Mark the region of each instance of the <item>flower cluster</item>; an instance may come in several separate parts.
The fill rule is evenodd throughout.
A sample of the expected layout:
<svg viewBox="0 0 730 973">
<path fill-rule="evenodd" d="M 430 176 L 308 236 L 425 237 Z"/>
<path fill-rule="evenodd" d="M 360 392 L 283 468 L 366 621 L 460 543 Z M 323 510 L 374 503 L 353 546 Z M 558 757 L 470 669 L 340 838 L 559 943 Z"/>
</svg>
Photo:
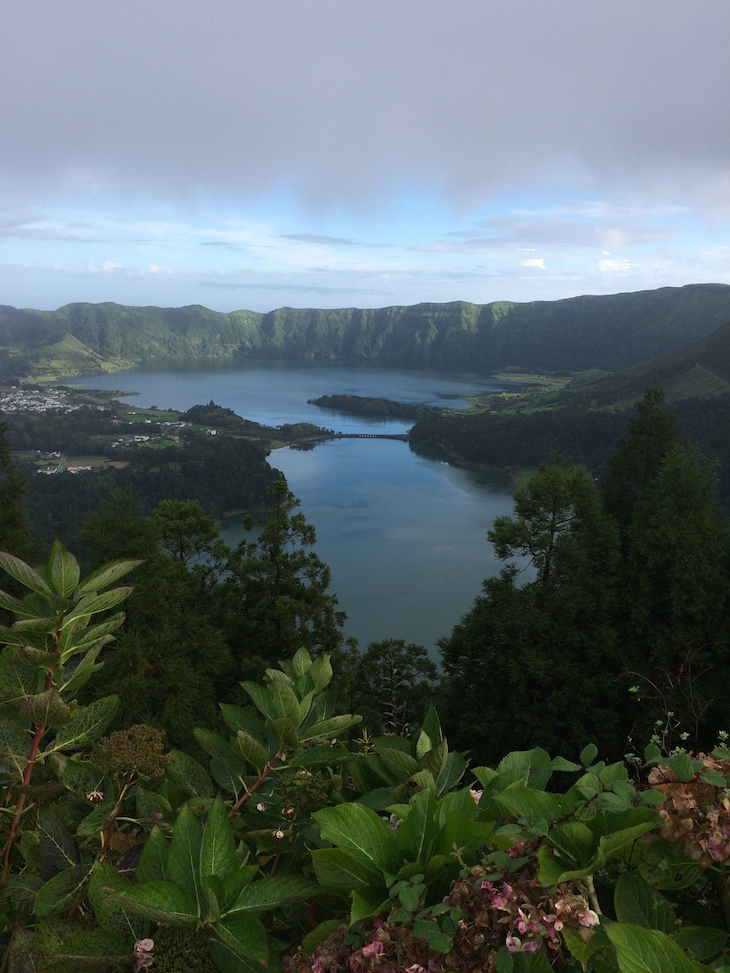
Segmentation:
<svg viewBox="0 0 730 973">
<path fill-rule="evenodd" d="M 127 729 L 116 731 L 98 740 L 94 748 L 96 763 L 103 772 L 111 776 L 128 776 L 135 774 L 143 778 L 155 778 L 164 775 L 171 760 L 170 756 L 164 753 L 163 732 L 146 724 L 136 724 Z"/>
<path fill-rule="evenodd" d="M 154 961 L 152 954 L 155 945 L 153 939 L 148 938 L 139 940 L 135 943 L 133 951 L 133 957 L 135 960 L 134 973 L 139 973 L 140 970 L 150 967 Z"/>
<path fill-rule="evenodd" d="M 681 781 L 669 766 L 660 763 L 649 772 L 649 782 L 654 789 L 665 795 L 666 801 L 657 808 L 666 825 L 663 835 L 680 844 L 687 855 L 706 867 L 730 859 L 730 800 L 726 786 L 720 786 L 721 777 L 727 779 L 730 774 L 730 760 L 719 758 L 713 755 L 700 753 L 696 756 L 703 766 L 690 781 Z M 717 784 L 708 781 L 717 780 Z"/>
</svg>

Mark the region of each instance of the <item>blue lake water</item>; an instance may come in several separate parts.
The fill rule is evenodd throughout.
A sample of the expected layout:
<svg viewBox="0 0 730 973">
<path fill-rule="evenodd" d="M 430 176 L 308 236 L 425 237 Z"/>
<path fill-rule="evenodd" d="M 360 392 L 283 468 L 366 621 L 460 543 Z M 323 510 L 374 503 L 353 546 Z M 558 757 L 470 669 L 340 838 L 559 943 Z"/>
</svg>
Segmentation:
<svg viewBox="0 0 730 973">
<path fill-rule="evenodd" d="M 301 510 L 317 530 L 317 552 L 331 568 L 333 589 L 348 617 L 344 634 L 356 637 L 363 649 L 372 641 L 393 637 L 425 645 L 436 658 L 436 640 L 448 634 L 479 593 L 482 579 L 498 573 L 501 564 L 495 560 L 485 534 L 498 515 L 512 513 L 511 492 L 505 476 L 457 468 L 433 453 L 418 452 L 405 443 L 391 440 L 349 439 L 326 441 L 309 450 L 286 448 L 273 451 L 268 462 L 283 472 L 293 493 L 302 500 Z M 430 404 L 451 408 L 469 408 L 465 396 L 503 387 L 487 377 L 457 373 L 285 363 L 257 363 L 239 367 L 184 367 L 148 368 L 78 380 L 87 387 L 130 390 L 140 393 L 127 401 L 181 410 L 212 400 L 246 418 L 272 426 L 304 420 L 343 432 L 404 432 L 413 423 L 402 420 L 375 420 L 323 410 L 306 401 L 324 394 L 346 393 Z M 244 534 L 236 517 L 222 532 L 228 543 L 236 543 Z"/>
</svg>

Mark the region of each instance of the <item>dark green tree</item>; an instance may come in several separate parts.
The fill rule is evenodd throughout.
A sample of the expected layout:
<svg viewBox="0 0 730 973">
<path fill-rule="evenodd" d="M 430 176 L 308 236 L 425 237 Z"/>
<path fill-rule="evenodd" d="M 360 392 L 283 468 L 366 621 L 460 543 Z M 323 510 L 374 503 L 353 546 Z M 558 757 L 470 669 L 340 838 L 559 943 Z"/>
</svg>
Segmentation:
<svg viewBox="0 0 730 973">
<path fill-rule="evenodd" d="M 342 628 L 346 614 L 337 610 L 337 598 L 330 591 L 330 570 L 312 549 L 317 540 L 315 531 L 302 514 L 294 511 L 300 503 L 280 480 L 271 488 L 269 518 L 256 540 L 241 542 L 226 561 L 226 573 L 218 593 L 221 616 L 229 643 L 238 657 L 268 664 L 278 659 L 291 657 L 301 645 L 313 653 L 336 652 L 343 646 Z M 253 530 L 250 520 L 246 525 Z"/>
<path fill-rule="evenodd" d="M 484 580 L 482 594 L 449 637 L 440 642 L 444 674 L 439 706 L 448 736 L 459 747 L 474 751 L 476 760 L 491 762 L 509 750 L 541 745 L 550 751 L 575 755 L 587 742 L 597 742 L 607 754 L 620 754 L 624 740 L 621 730 L 616 679 L 620 673 L 613 619 L 619 541 L 614 523 L 602 512 L 591 477 L 568 462 L 555 459 L 538 470 L 526 485 L 515 491 L 515 516 L 498 518 L 488 535 L 501 559 L 520 557 L 524 564 L 509 563 L 497 578 Z"/>
<path fill-rule="evenodd" d="M 627 664 L 631 671 L 642 675 L 639 688 L 645 703 L 642 726 L 645 734 L 652 719 L 663 719 L 670 711 L 681 728 L 691 733 L 693 745 L 712 745 L 715 730 L 724 727 L 727 695 L 730 690 L 730 633 L 726 624 L 730 600 L 730 520 L 717 504 L 715 467 L 702 456 L 696 446 L 674 445 L 667 450 L 662 465 L 640 494 L 628 534 L 623 597 L 622 640 L 629 653 Z"/>
<path fill-rule="evenodd" d="M 438 676 L 438 669 L 423 646 L 393 638 L 369 644 L 365 652 L 358 656 L 352 665 L 351 698 L 347 708 L 362 715 L 368 730 L 375 735 L 382 733 L 409 736 L 413 729 L 422 723 L 429 706 L 433 702 Z"/>
<path fill-rule="evenodd" d="M 0 549 L 26 560 L 31 560 L 35 550 L 31 537 L 30 525 L 25 505 L 25 479 L 13 463 L 7 432 L 7 424 L 3 420 L 0 424 Z"/>
<path fill-rule="evenodd" d="M 219 720 L 217 703 L 235 696 L 237 671 L 232 655 L 212 613 L 212 597 L 208 578 L 194 569 L 188 569 L 185 560 L 164 551 L 161 520 L 141 513 L 138 498 L 127 491 L 114 491 L 101 512 L 89 517 L 82 537 L 94 556 L 94 566 L 118 555 L 145 559 L 130 578 L 135 588 L 127 603 L 127 616 L 124 629 L 106 655 L 105 668 L 88 683 L 88 692 L 117 693 L 120 697 L 119 725 L 145 722 L 166 731 L 170 745 L 189 746 L 194 726 L 216 726 Z"/>
</svg>

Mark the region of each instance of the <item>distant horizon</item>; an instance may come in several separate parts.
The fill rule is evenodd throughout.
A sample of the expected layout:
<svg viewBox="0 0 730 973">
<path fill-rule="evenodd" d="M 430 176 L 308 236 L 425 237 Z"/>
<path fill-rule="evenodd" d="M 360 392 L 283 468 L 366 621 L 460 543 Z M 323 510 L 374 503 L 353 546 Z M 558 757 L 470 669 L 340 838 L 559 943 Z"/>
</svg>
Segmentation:
<svg viewBox="0 0 730 973">
<path fill-rule="evenodd" d="M 79 302 L 164 307 L 202 305 L 212 310 L 413 306 L 418 303 L 527 303 L 730 280 L 730 147 L 726 122 L 730 108 L 730 3 L 618 0 L 598 5 L 579 0 L 424 3 L 420 0 L 370 0 L 366 3 L 236 0 L 157 0 L 151 3 L 28 0 L 4 5 L 0 41 L 0 111 L 4 144 L 0 158 L 0 293 L 11 306 L 44 310 Z"/>
<path fill-rule="evenodd" d="M 432 304 L 441 305 L 462 303 L 486 306 L 496 303 L 523 304 L 538 303 L 554 303 L 587 297 L 608 297 L 626 294 L 656 291 L 664 289 L 680 289 L 685 287 L 704 286 L 730 287 L 730 283 L 719 281 L 691 281 L 681 284 L 665 284 L 654 287 L 644 287 L 607 293 L 580 293 L 558 298 L 527 300 L 512 300 L 508 298 L 497 298 L 493 300 L 477 302 L 458 298 L 444 301 L 426 300 L 416 301 L 405 304 L 393 304 L 373 306 L 367 305 L 344 304 L 333 306 L 280 304 L 262 311 L 250 307 L 214 308 L 200 302 L 193 302 L 185 304 L 142 304 L 122 302 L 114 300 L 70 300 L 58 305 L 49 307 L 6 305 L 20 311 L 58 311 L 65 307 L 77 304 L 90 304 L 95 305 L 112 304 L 123 307 L 143 308 L 150 307 L 175 310 L 190 307 L 199 307 L 216 313 L 231 314 L 242 311 L 265 315 L 286 308 L 298 310 L 378 310 L 387 307 L 414 307 L 424 304 Z"/>
</svg>

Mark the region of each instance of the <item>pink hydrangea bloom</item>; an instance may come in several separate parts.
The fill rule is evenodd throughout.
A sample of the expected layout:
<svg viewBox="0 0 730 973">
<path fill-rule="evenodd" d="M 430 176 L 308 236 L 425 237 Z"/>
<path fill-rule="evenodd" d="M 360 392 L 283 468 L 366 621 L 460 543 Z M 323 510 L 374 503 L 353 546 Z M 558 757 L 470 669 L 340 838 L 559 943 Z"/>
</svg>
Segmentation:
<svg viewBox="0 0 730 973">
<path fill-rule="evenodd" d="M 364 957 L 370 959 L 380 955 L 383 953 L 384 949 L 382 942 L 376 941 L 369 943 L 363 947 L 362 953 Z"/>
</svg>

